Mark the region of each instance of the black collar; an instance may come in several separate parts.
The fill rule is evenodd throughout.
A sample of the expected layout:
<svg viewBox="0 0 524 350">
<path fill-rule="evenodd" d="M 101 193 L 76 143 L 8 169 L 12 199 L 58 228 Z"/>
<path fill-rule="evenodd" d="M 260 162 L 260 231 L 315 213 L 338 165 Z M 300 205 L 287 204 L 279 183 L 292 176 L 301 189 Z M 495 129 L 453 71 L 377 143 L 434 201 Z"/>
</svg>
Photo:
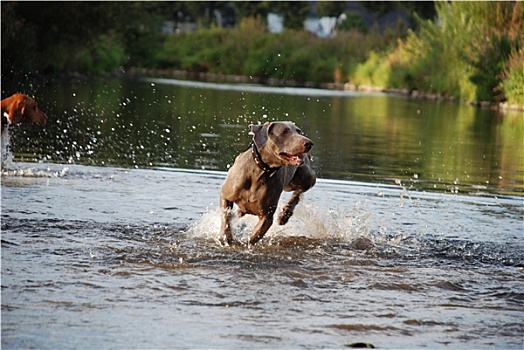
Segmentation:
<svg viewBox="0 0 524 350">
<path fill-rule="evenodd" d="M 263 161 L 258 149 L 255 144 L 256 143 L 252 142 L 252 155 L 255 162 L 260 169 L 267 173 L 271 176 L 277 171 L 281 168 L 279 167 L 271 167 Z"/>
</svg>

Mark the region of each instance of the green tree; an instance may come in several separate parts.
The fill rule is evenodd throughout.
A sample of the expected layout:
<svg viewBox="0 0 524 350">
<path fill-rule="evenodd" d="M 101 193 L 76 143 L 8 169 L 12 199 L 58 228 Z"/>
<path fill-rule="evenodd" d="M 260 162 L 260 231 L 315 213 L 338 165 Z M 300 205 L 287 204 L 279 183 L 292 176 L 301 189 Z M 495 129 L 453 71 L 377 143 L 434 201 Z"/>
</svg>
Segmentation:
<svg viewBox="0 0 524 350">
<path fill-rule="evenodd" d="M 323 1 L 318 1 L 315 8 L 317 13 L 320 17 L 326 16 L 331 17 L 337 17 L 341 14 L 346 11 L 347 3 L 344 1 L 335 1 L 321 0 Z"/>
<path fill-rule="evenodd" d="M 303 29 L 303 23 L 305 19 L 310 8 L 308 1 L 264 1 L 265 8 L 269 9 L 269 12 L 274 12 L 284 16 L 284 25 L 286 29 Z"/>
<path fill-rule="evenodd" d="M 267 14 L 269 11 L 268 5 L 263 2 L 265 1 L 234 1 L 233 6 L 235 9 L 239 21 L 242 18 L 251 17 L 255 18 L 258 16 L 266 18 Z"/>
<path fill-rule="evenodd" d="M 153 65 L 155 55 L 162 47 L 164 39 L 160 32 L 162 22 L 174 15 L 177 7 L 170 7 L 176 2 L 161 2 L 138 1 L 134 2 L 118 2 L 112 3 L 115 8 L 114 21 L 112 29 L 117 35 L 123 46 L 128 57 L 127 65 L 150 67 Z"/>
<path fill-rule="evenodd" d="M 77 51 L 88 45 L 92 45 L 98 36 L 106 32 L 111 27 L 114 14 L 114 8 L 111 3 L 91 2 L 73 2 L 69 3 L 57 2 L 7 2 L 2 4 L 2 60 L 3 66 L 10 66 L 14 69 L 41 69 L 45 72 L 66 69 L 74 65 L 75 56 Z M 24 43 L 19 39 L 24 38 Z"/>
<path fill-rule="evenodd" d="M 343 30 L 347 31 L 352 30 L 356 30 L 362 33 L 366 33 L 368 29 L 366 24 L 364 20 L 361 15 L 357 12 L 353 11 L 349 11 L 344 13 L 345 17 L 340 23 L 337 23 L 337 30 Z"/>
<path fill-rule="evenodd" d="M 161 48 L 160 24 L 165 17 L 167 3 L 159 2 L 135 2 L 2 2 L 2 66 L 10 68 L 7 73 L 34 71 L 49 73 L 69 71 L 81 71 L 89 73 L 113 70 L 124 63 L 127 57 L 131 58 L 130 63 L 148 65 L 153 52 Z"/>
<path fill-rule="evenodd" d="M 432 19 L 436 14 L 435 6 L 434 1 L 358 1 L 359 4 L 374 14 L 376 18 L 377 18 L 400 8 L 405 10 L 409 13 L 414 13 L 421 18 L 426 19 Z"/>
</svg>

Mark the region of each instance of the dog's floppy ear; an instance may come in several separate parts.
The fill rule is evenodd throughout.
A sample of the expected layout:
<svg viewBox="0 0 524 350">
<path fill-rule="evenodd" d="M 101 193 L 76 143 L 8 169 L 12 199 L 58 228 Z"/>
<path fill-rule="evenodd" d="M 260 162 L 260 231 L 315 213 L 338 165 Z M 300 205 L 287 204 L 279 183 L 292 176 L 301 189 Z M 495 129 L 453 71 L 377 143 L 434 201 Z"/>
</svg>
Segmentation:
<svg viewBox="0 0 524 350">
<path fill-rule="evenodd" d="M 253 140 L 258 149 L 265 145 L 268 139 L 268 131 L 270 127 L 271 123 L 267 122 L 266 123 L 259 125 L 249 125 L 250 130 L 250 134 L 253 135 Z"/>
<path fill-rule="evenodd" d="M 21 122 L 22 119 L 25 112 L 26 104 L 26 100 L 25 98 L 21 98 L 19 99 L 15 99 L 10 108 L 9 113 L 9 120 L 11 124 L 15 125 Z"/>
</svg>

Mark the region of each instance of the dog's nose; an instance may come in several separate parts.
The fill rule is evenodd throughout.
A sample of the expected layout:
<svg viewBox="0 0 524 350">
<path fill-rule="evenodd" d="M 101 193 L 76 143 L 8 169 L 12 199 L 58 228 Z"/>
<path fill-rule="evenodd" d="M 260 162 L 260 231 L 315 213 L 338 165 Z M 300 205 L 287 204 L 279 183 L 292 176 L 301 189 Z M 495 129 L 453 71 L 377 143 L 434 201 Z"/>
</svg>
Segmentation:
<svg viewBox="0 0 524 350">
<path fill-rule="evenodd" d="M 308 152 L 311 149 L 314 144 L 313 143 L 311 140 L 307 139 L 308 140 L 305 140 L 304 146 Z"/>
</svg>

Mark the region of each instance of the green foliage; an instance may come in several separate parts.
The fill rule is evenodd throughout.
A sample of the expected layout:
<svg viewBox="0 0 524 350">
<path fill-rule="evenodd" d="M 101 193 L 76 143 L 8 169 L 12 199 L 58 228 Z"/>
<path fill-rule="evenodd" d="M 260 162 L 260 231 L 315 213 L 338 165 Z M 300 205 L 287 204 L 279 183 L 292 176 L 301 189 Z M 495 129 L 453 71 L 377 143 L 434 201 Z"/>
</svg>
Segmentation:
<svg viewBox="0 0 524 350">
<path fill-rule="evenodd" d="M 365 36 L 356 32 L 342 32 L 334 38 L 326 39 L 318 38 L 304 31 L 287 30 L 280 34 L 272 34 L 266 31 L 264 22 L 259 18 L 244 18 L 236 28 L 201 28 L 194 33 L 168 36 L 161 51 L 156 55 L 156 65 L 164 68 L 202 72 L 230 74 L 241 74 L 254 77 L 290 80 L 301 82 L 330 82 L 335 80 L 335 70 L 341 71 L 343 76 L 358 63 L 363 61 L 370 47 L 385 47 L 385 42 L 378 36 Z"/>
<path fill-rule="evenodd" d="M 309 10 L 309 5 L 307 1 L 272 1 L 266 6 L 271 7 L 271 11 L 278 13 L 284 16 L 284 21 L 286 29 L 303 29 L 303 23 Z"/>
<path fill-rule="evenodd" d="M 122 50 L 125 49 L 127 55 L 132 57 L 132 63 L 147 65 L 149 58 L 161 39 L 159 28 L 160 18 L 157 12 L 158 7 L 150 2 L 2 2 L 2 65 L 11 67 L 13 71 L 39 71 L 43 73 L 78 71 L 83 73 L 106 72 L 119 66 L 124 62 Z"/>
<path fill-rule="evenodd" d="M 389 76 L 386 72 L 389 70 L 389 66 L 382 56 L 372 51 L 371 51 L 367 60 L 363 63 L 358 65 L 356 69 L 351 78 L 351 80 L 354 84 L 361 85 L 375 86 L 379 87 L 383 87 L 387 85 L 387 80 Z"/>
<path fill-rule="evenodd" d="M 81 2 L 71 2 L 65 6 L 59 2 L 2 2 L 2 63 L 7 64 L 14 69 L 27 71 L 34 69 L 44 72 L 52 72 L 73 70 L 77 63 L 75 59 L 77 52 L 93 44 L 94 39 L 107 32 L 111 27 L 118 9 L 113 3 L 107 3 L 95 2 L 91 3 Z"/>
<path fill-rule="evenodd" d="M 508 102 L 510 104 L 524 105 L 524 47 L 522 47 L 518 50 L 514 50 L 511 54 L 508 61 L 505 65 L 502 82 L 500 88 L 504 92 Z"/>
<path fill-rule="evenodd" d="M 524 5 L 519 2 L 438 2 L 436 7 L 437 13 L 437 21 L 419 20 L 419 33 L 411 33 L 394 48 L 379 57 L 371 54 L 366 62 L 357 67 L 355 75 L 349 77 L 358 83 L 362 81 L 387 87 L 404 87 L 474 101 L 497 101 L 512 97 L 506 93 L 507 89 L 516 85 L 519 80 L 519 66 L 522 71 L 522 63 L 518 64 L 519 48 L 523 47 L 523 13 Z M 518 57 L 511 59 L 511 67 L 507 64 L 509 57 Z M 510 80 L 504 85 L 503 79 Z M 382 81 L 386 81 L 385 85 L 378 84 Z M 508 67 L 504 73 L 504 67 Z"/>
<path fill-rule="evenodd" d="M 415 13 L 423 18 L 430 19 L 435 16 L 435 8 L 434 1 L 397 1 L 394 0 L 390 1 L 359 1 L 359 4 L 368 10 L 375 14 L 375 16 L 381 16 L 385 15 L 389 12 L 393 11 L 400 8 L 405 10 L 409 13 Z"/>
<path fill-rule="evenodd" d="M 337 24 L 337 30 L 342 30 L 347 31 L 352 30 L 356 30 L 362 33 L 366 33 L 368 30 L 367 26 L 364 20 L 361 15 L 357 12 L 354 11 L 344 12 L 345 19 L 338 23 Z"/>
<path fill-rule="evenodd" d="M 47 73 L 74 71 L 90 74 L 110 73 L 122 65 L 228 74 L 240 74 L 267 79 L 281 79 L 302 82 L 344 82 L 346 76 L 352 83 L 394 88 L 406 88 L 455 97 L 471 101 L 505 101 L 522 104 L 524 28 L 524 2 L 437 2 L 435 7 L 432 2 L 361 2 L 362 6 L 372 9 L 379 15 L 400 7 L 430 17 L 436 12 L 436 20 L 417 18 L 417 33 L 407 30 L 405 23 L 399 21 L 395 27 L 381 31 L 376 24 L 367 29 L 358 13 L 347 12 L 346 20 L 339 24 L 336 38 L 321 39 L 304 31 L 302 23 L 310 7 L 308 2 L 234 2 L 230 5 L 237 10 L 237 25 L 232 28 L 217 28 L 212 23 L 212 10 L 226 5 L 220 2 L 200 2 L 41 2 L 2 2 L 2 59 L 3 73 L 36 71 Z M 199 30 L 190 34 L 163 35 L 159 30 L 164 20 L 180 18 L 179 12 L 200 22 Z M 284 15 L 286 30 L 279 35 L 266 32 L 265 17 L 269 11 Z M 345 8 L 345 2 L 320 1 L 316 4 L 318 13 L 335 15 Z"/>
<path fill-rule="evenodd" d="M 317 13 L 321 17 L 325 16 L 332 17 L 337 17 L 344 12 L 346 7 L 346 3 L 342 1 L 337 1 L 321 0 L 323 1 L 318 1 L 315 8 Z"/>
<path fill-rule="evenodd" d="M 23 70 L 31 71 L 35 68 L 32 60 L 27 59 L 27 56 L 35 55 L 37 45 L 36 32 L 35 26 L 29 23 L 21 22 L 17 15 L 18 3 L 14 2 L 8 2 L 1 5 L 1 39 L 2 73 L 14 73 Z"/>
<path fill-rule="evenodd" d="M 126 56 L 123 48 L 119 43 L 119 42 L 110 37 L 105 35 L 101 35 L 94 45 L 90 48 L 83 49 L 79 52 L 75 60 L 78 65 L 76 70 L 79 71 L 90 74 L 100 74 L 114 71 L 125 63 Z"/>
</svg>

